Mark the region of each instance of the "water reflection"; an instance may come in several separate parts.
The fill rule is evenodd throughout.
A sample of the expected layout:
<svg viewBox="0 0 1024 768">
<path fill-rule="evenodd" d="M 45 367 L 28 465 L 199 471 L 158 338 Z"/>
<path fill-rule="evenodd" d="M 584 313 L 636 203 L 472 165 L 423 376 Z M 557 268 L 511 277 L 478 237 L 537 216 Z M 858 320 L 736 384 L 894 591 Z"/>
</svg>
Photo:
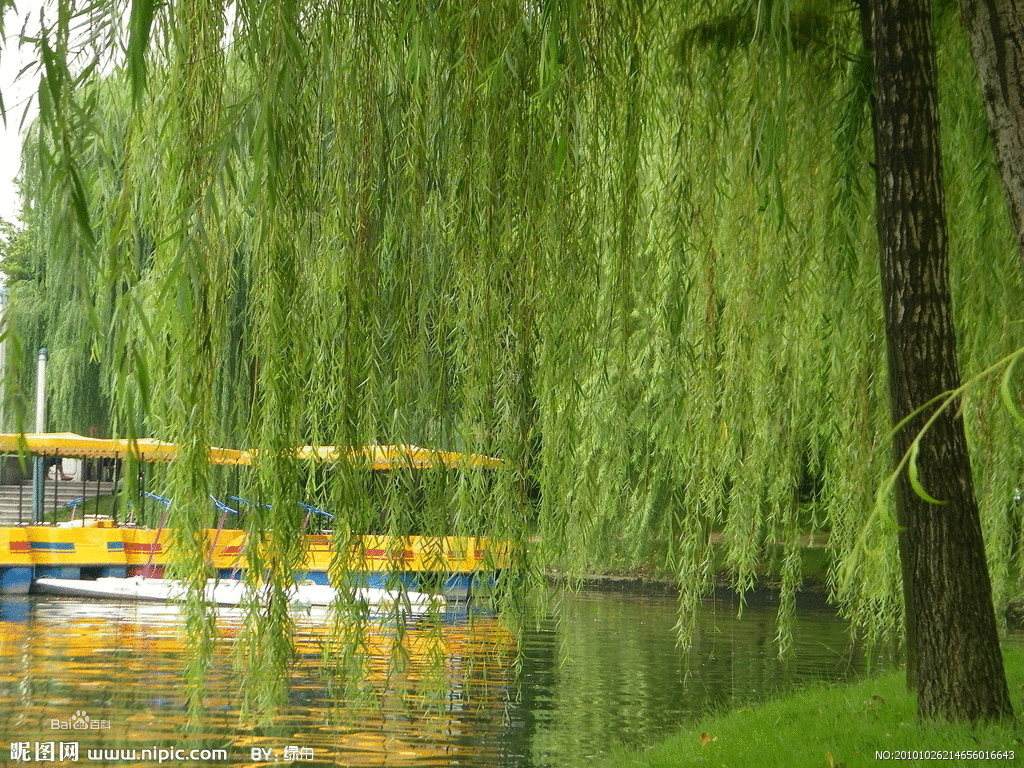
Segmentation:
<svg viewBox="0 0 1024 768">
<path fill-rule="evenodd" d="M 225 749 L 228 759 L 164 760 L 162 765 L 268 765 L 288 755 L 309 766 L 579 766 L 615 745 L 650 743 L 706 710 L 765 696 L 808 680 L 843 678 L 861 672 L 865 662 L 849 643 L 846 627 L 823 605 L 812 603 L 800 607 L 794 660 L 781 662 L 776 659 L 774 605 L 752 603 L 738 622 L 735 603 L 725 596 L 707 603 L 699 619 L 688 672 L 674 638 L 674 598 L 586 592 L 558 595 L 550 610 L 526 634 L 518 671 L 513 638 L 500 619 L 482 612 L 454 617 L 437 628 L 414 622 L 401 639 L 386 622 L 366 634 L 366 688 L 375 706 L 361 708 L 354 718 L 334 700 L 321 663 L 325 628 L 313 617 L 298 624 L 297 659 L 292 670 L 290 708 L 267 730 L 242 725 L 231 648 L 240 618 L 226 611 L 217 621 L 221 637 L 209 674 L 207 716 L 198 735 L 183 733 L 185 702 L 181 671 L 184 646 L 175 609 L 167 606 L 36 597 L 0 600 L 0 762 L 7 762 L 9 747 L 78 742 L 80 761 L 95 765 L 159 765 L 156 749 Z M 390 659 L 399 649 L 409 661 L 401 673 L 390 672 Z M 133 760 L 114 759 L 128 753 L 86 753 L 91 749 L 137 750 Z M 88 728 L 53 728 L 54 721 L 81 724 L 87 717 Z"/>
<path fill-rule="evenodd" d="M 515 741 L 531 745 L 527 757 L 515 765 L 580 765 L 616 745 L 641 746 L 655 741 L 709 710 L 737 706 L 809 681 L 844 679 L 864 671 L 864 656 L 850 642 L 847 625 L 818 599 L 803 599 L 798 608 L 794 658 L 780 662 L 775 642 L 777 605 L 763 596 L 753 596 L 739 621 L 735 597 L 725 592 L 703 604 L 688 657 L 677 647 L 674 626 L 677 620 L 675 598 L 666 595 L 624 596 L 619 593 L 587 592 L 558 601 L 559 624 L 528 638 L 522 686 L 522 705 L 517 712 L 522 736 Z"/>
</svg>

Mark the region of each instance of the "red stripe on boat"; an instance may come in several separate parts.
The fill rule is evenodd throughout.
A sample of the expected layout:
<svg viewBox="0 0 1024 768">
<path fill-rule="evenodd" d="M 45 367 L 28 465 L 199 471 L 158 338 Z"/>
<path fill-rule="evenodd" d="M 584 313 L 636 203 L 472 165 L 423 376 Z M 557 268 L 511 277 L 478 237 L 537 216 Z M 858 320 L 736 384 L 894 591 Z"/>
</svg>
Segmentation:
<svg viewBox="0 0 1024 768">
<path fill-rule="evenodd" d="M 125 543 L 125 550 L 128 552 L 158 552 L 162 551 L 162 544 L 158 543 L 153 544 L 137 543 Z"/>
<path fill-rule="evenodd" d="M 382 549 L 367 549 L 364 556 L 371 558 L 389 558 L 391 555 L 388 550 Z M 414 559 L 415 553 L 411 550 L 403 550 L 398 557 L 399 559 L 408 560 Z"/>
</svg>

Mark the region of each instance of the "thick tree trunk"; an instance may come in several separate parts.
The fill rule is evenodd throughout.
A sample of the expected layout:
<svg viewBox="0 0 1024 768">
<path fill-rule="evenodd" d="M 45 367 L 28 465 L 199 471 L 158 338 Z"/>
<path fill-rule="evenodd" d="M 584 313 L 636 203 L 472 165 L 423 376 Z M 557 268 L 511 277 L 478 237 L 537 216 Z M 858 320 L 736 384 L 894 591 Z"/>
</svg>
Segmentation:
<svg viewBox="0 0 1024 768">
<path fill-rule="evenodd" d="M 870 46 L 873 50 L 875 74 L 874 132 L 876 141 L 878 224 L 887 337 L 892 418 L 896 424 L 932 398 L 959 386 L 948 277 L 946 225 L 939 141 L 935 56 L 929 0 L 871 0 Z M 999 644 L 990 584 L 962 419 L 955 408 L 948 408 L 922 436 L 916 464 L 923 490 L 943 503 L 931 504 L 914 491 L 906 471 L 897 483 L 897 511 L 901 531 L 899 541 L 904 586 L 908 655 L 908 683 L 917 693 L 920 717 L 976 720 L 1012 715 Z M 897 461 L 906 453 L 936 407 L 932 406 L 899 431 L 894 443 Z"/>
<path fill-rule="evenodd" d="M 984 95 L 990 128 L 1008 206 L 1017 239 L 1019 253 L 1024 267 L 1024 0 L 961 0 L 962 14 Z"/>
</svg>

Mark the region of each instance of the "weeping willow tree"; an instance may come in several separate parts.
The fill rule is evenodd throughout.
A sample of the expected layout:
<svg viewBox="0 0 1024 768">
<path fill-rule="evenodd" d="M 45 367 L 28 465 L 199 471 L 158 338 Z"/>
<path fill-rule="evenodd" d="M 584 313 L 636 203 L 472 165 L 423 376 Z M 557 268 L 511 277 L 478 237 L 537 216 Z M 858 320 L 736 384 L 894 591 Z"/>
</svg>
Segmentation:
<svg viewBox="0 0 1024 768">
<path fill-rule="evenodd" d="M 968 0 L 961 2 L 965 27 L 985 99 L 990 131 L 994 143 L 1008 208 L 1016 235 L 1021 258 L 1024 265 L 1024 118 L 1024 100 L 1018 86 L 1024 74 L 1024 8 L 1013 2 L 1004 0 L 991 4 Z"/>
<path fill-rule="evenodd" d="M 860 630 L 876 640 L 898 636 L 903 620 L 895 511 L 884 482 L 891 472 L 883 313 L 873 212 L 871 72 L 855 7 L 837 3 L 335 2 L 180 2 L 158 5 L 141 1 L 75 9 L 69 0 L 43 36 L 39 124 L 25 160 L 26 223 L 45 258 L 44 304 L 77 309 L 59 315 L 97 370 L 74 366 L 54 394 L 68 403 L 87 379 L 110 401 L 112 429 L 179 441 L 188 448 L 167 477 L 182 574 L 201 579 L 200 528 L 208 523 L 208 444 L 254 447 L 263 458 L 247 482 L 260 511 L 250 517 L 254 568 L 277 589 L 275 601 L 252 612 L 240 647 L 243 676 L 285 669 L 289 650 L 283 591 L 297 562 L 301 528 L 293 501 L 302 494 L 324 499 L 337 514 L 335 541 L 366 530 L 374 518 L 359 465 L 310 473 L 288 451 L 302 444 L 418 443 L 500 456 L 495 474 L 448 473 L 427 482 L 430 516 L 417 519 L 412 499 L 424 489 L 401 477 L 386 486 L 392 532 L 486 533 L 520 542 L 506 588 L 517 595 L 551 562 L 575 576 L 613 561 L 656 563 L 679 579 L 681 637 L 687 637 L 697 603 L 721 570 L 744 591 L 772 564 L 781 588 L 779 650 L 788 650 L 805 533 L 829 530 L 831 595 Z M 1012 499 L 1024 473 L 1017 414 L 1021 384 L 1009 364 L 1020 356 L 1022 277 L 956 9 L 941 4 L 936 19 L 954 296 L 968 435 L 996 608 L 1020 596 L 1021 509 Z M 89 22 L 92 69 L 70 58 L 76 18 Z M 198 608 L 188 623 L 198 639 L 196 678 L 214 627 Z M 338 565 L 352 556 L 339 542 Z"/>
</svg>

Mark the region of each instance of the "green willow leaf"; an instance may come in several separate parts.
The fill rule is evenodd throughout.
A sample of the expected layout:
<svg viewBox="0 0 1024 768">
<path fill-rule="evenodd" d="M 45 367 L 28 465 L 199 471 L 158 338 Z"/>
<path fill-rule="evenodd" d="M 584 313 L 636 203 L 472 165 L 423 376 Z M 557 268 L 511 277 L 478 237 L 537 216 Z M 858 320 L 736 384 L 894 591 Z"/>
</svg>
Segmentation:
<svg viewBox="0 0 1024 768">
<path fill-rule="evenodd" d="M 133 99 L 137 105 L 145 90 L 146 82 L 146 55 L 149 44 L 154 15 L 154 0 L 131 0 L 129 23 L 130 34 L 126 53 L 127 67 L 127 72 Z"/>
<path fill-rule="evenodd" d="M 1006 409 L 1013 417 L 1016 422 L 1024 427 L 1024 415 L 1017 406 L 1015 400 L 1012 385 L 1015 367 L 1024 354 L 1019 352 L 1010 359 L 1007 365 L 1000 382 L 1000 396 Z"/>
<path fill-rule="evenodd" d="M 912 442 L 909 452 L 909 459 L 907 463 L 907 468 L 908 478 L 912 488 L 919 497 L 929 503 L 937 505 L 943 505 L 948 502 L 936 499 L 927 493 L 920 481 L 919 470 L 917 463 L 917 459 L 920 451 L 920 437 Z"/>
</svg>

